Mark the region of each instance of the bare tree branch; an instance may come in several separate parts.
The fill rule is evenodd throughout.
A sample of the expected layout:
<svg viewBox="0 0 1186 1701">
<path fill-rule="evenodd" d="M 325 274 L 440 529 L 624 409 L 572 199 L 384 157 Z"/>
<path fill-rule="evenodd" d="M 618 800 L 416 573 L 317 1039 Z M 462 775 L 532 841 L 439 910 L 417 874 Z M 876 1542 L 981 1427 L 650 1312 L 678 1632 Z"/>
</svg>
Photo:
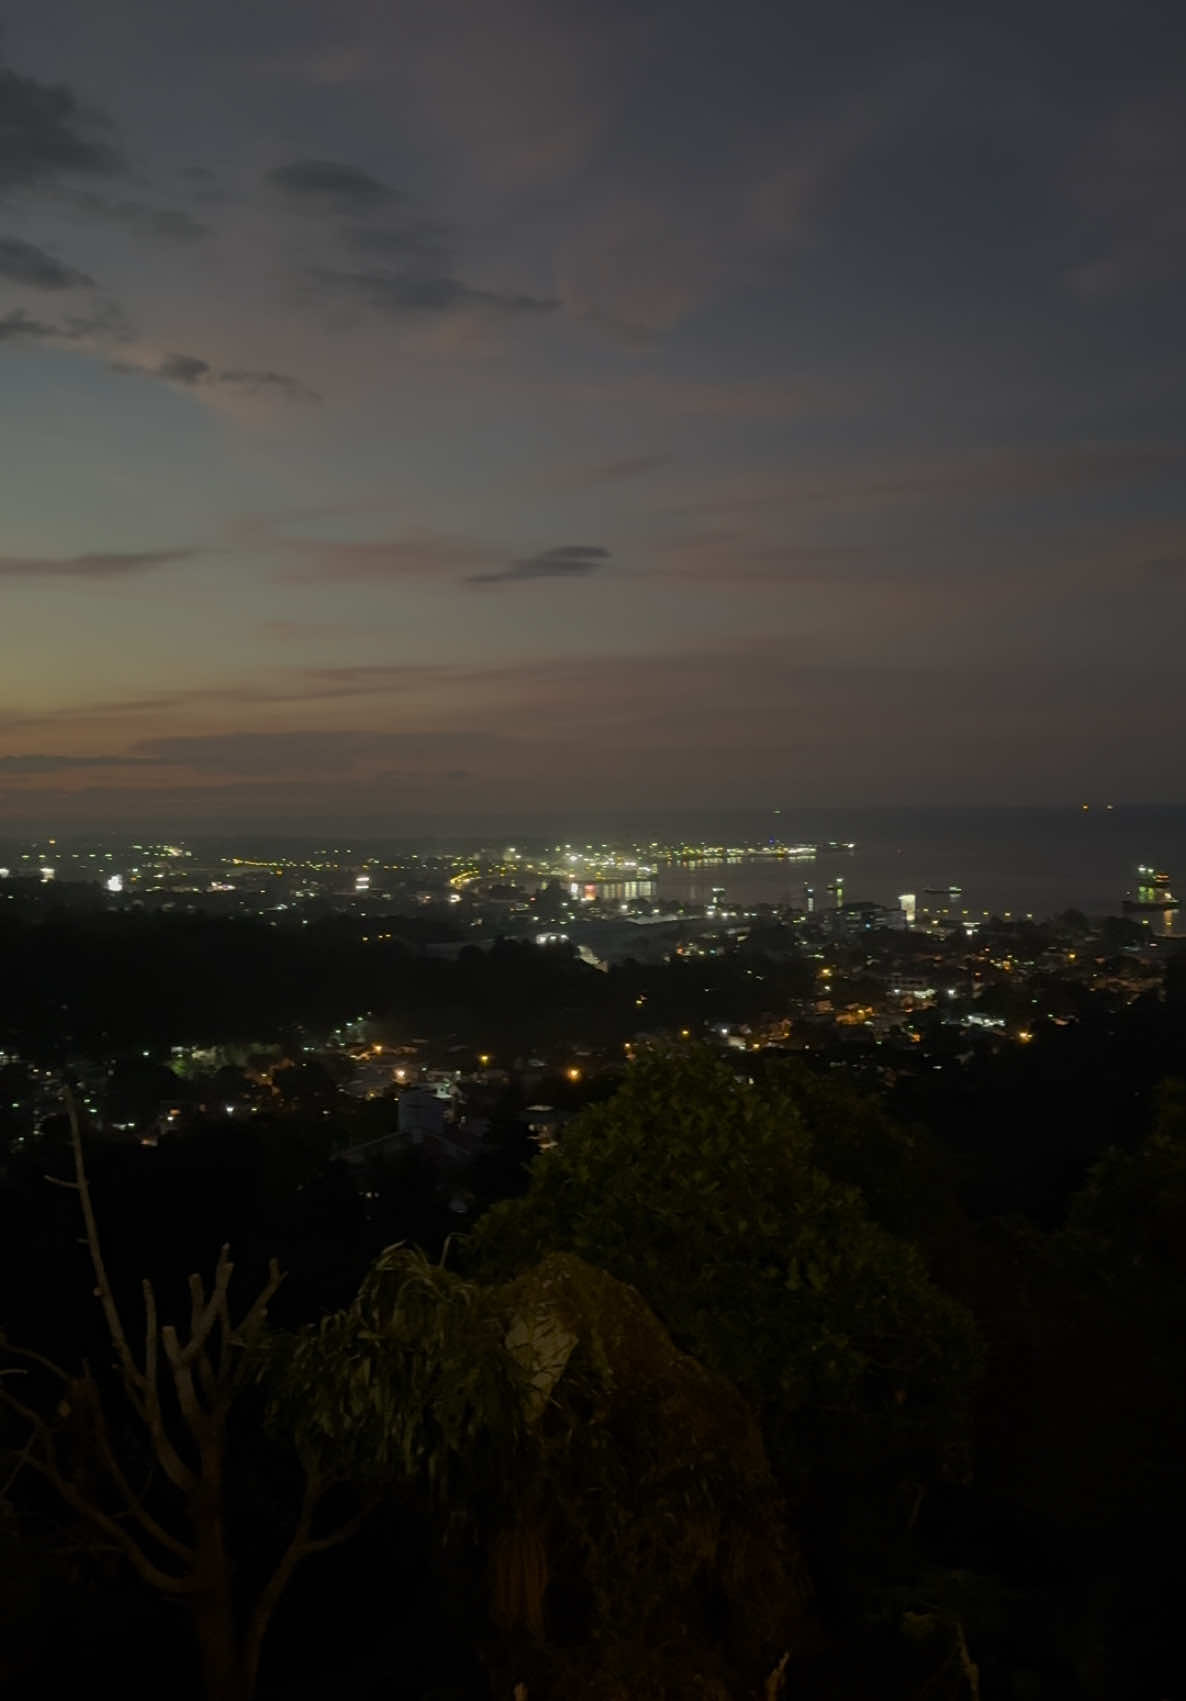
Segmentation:
<svg viewBox="0 0 1186 1701">
<path fill-rule="evenodd" d="M 165 1428 L 159 1395 L 159 1333 L 155 1291 L 151 1282 L 146 1279 L 143 1283 L 145 1311 L 145 1372 L 143 1388 L 138 1391 L 129 1390 L 129 1396 L 148 1429 L 154 1452 L 169 1480 L 184 1494 L 191 1495 L 197 1487 L 198 1476 L 177 1452 Z"/>
<path fill-rule="evenodd" d="M 197 1369 L 198 1383 L 207 1402 L 212 1404 L 216 1396 L 215 1372 L 205 1349 L 207 1339 L 212 1329 L 215 1315 L 212 1308 L 208 1318 L 204 1286 L 200 1274 L 194 1273 L 189 1278 L 191 1305 L 190 1341 L 186 1351 L 198 1348 L 192 1359 Z"/>
<path fill-rule="evenodd" d="M 26 1462 L 49 1482 L 64 1502 L 107 1535 L 124 1553 L 143 1580 L 163 1594 L 179 1595 L 191 1593 L 196 1585 L 192 1575 L 179 1576 L 165 1571 L 154 1563 L 127 1529 L 80 1491 L 62 1470 L 58 1462 L 51 1429 L 40 1414 L 0 1387 L 0 1402 L 27 1421 L 42 1452 L 29 1451 Z"/>
<path fill-rule="evenodd" d="M 211 1332 L 220 1315 L 220 1307 L 225 1305 L 227 1291 L 234 1266 L 229 1257 L 229 1246 L 222 1245 L 216 1265 L 214 1287 L 210 1300 L 206 1301 L 204 1287 L 200 1275 L 194 1274 L 189 1277 L 189 1288 L 191 1296 L 191 1327 L 189 1340 L 182 1351 L 185 1362 L 193 1364 L 204 1351 Z"/>
<path fill-rule="evenodd" d="M 34 1442 L 36 1438 L 35 1433 L 30 1433 L 24 1447 L 16 1457 L 13 1467 L 0 1489 L 0 1501 L 5 1500 L 19 1477 L 21 1471 L 26 1464 L 32 1464 L 31 1455 Z"/>
<path fill-rule="evenodd" d="M 26 1360 L 46 1370 L 65 1384 L 69 1384 L 75 1380 L 70 1374 L 54 1361 L 32 1349 L 21 1347 L 9 1342 L 6 1338 L 0 1337 L 0 1344 L 6 1354 Z"/>
<path fill-rule="evenodd" d="M 164 1325 L 159 1333 L 171 1371 L 173 1382 L 182 1416 L 200 1450 L 206 1439 L 205 1415 L 195 1388 L 191 1364 L 179 1343 L 175 1327 L 171 1325 Z"/>
<path fill-rule="evenodd" d="M 244 1652 L 249 1694 L 254 1689 L 263 1642 L 274 1611 L 298 1566 L 306 1557 L 341 1544 L 355 1534 L 374 1507 L 367 1502 L 350 1518 L 321 1536 L 313 1537 L 311 1531 L 317 1507 L 327 1486 L 312 1468 L 307 1468 L 301 1506 L 291 1539 L 256 1601 L 244 1642 Z"/>
<path fill-rule="evenodd" d="M 96 1282 L 96 1292 L 103 1309 L 110 1337 L 126 1379 L 133 1387 L 142 1388 L 145 1379 L 132 1354 L 128 1344 L 122 1320 L 112 1292 L 106 1270 L 83 1157 L 81 1123 L 76 1100 L 71 1089 L 66 1087 L 63 1094 L 70 1130 L 70 1139 L 76 1174 L 75 1185 L 79 1195 L 89 1249 Z"/>
<path fill-rule="evenodd" d="M 168 1531 L 144 1506 L 142 1498 L 132 1487 L 118 1461 L 111 1443 L 106 1416 L 98 1389 L 89 1373 L 83 1382 L 74 1386 L 85 1390 L 88 1412 L 103 1465 L 130 1513 L 153 1540 L 177 1557 L 192 1563 L 195 1556 L 193 1547 Z"/>
<path fill-rule="evenodd" d="M 107 1271 L 85 1166 L 81 1120 L 74 1095 L 64 1093 L 76 1179 L 66 1185 L 78 1193 L 91 1265 L 123 1395 L 145 1433 L 149 1454 L 184 1500 L 193 1539 L 187 1540 L 165 1524 L 147 1498 L 154 1474 L 151 1462 L 145 1487 L 137 1492 L 120 1457 L 100 1386 L 87 1366 L 78 1378 L 33 1349 L 10 1349 L 31 1366 L 53 1376 L 66 1387 L 69 1404 L 58 1409 L 77 1421 L 81 1450 L 59 1457 L 59 1432 L 41 1413 L 0 1386 L 0 1403 L 28 1425 L 28 1436 L 8 1482 L 27 1464 L 159 1594 L 190 1599 L 199 1640 L 208 1656 L 207 1683 L 220 1698 L 230 1675 L 246 1697 L 253 1692 L 264 1636 L 278 1602 L 302 1559 L 348 1540 L 371 1510 L 370 1502 L 337 1527 L 315 1536 L 313 1524 L 326 1485 L 314 1471 L 308 1472 L 293 1533 L 257 1600 L 244 1638 L 237 1633 L 231 1602 L 231 1569 L 225 1545 L 224 1475 L 228 1417 L 235 1397 L 256 1370 L 256 1350 L 266 1327 L 268 1308 L 284 1277 L 275 1260 L 270 1261 L 267 1280 L 236 1327 L 230 1314 L 229 1287 L 234 1268 L 227 1245 L 220 1248 L 209 1292 L 199 1274 L 189 1277 L 190 1317 L 184 1339 L 174 1324 L 161 1324 L 153 1282 L 144 1280 L 144 1347 L 142 1364 L 134 1357 Z M 180 1563 L 178 1572 L 157 1561 L 161 1553 Z M 95 1487 L 81 1476 L 92 1464 L 96 1470 Z M 169 1371 L 162 1391 L 162 1354 Z"/>
</svg>

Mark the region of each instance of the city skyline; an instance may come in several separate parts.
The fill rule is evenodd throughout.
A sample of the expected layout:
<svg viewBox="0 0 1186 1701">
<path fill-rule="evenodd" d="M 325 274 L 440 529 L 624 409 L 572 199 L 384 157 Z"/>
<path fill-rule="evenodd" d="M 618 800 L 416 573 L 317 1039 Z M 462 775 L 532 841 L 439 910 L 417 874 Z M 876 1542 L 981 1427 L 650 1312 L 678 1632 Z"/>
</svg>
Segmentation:
<svg viewBox="0 0 1186 1701">
<path fill-rule="evenodd" d="M 1162 4 L 1116 16 L 1099 5 L 898 10 L 543 3 L 148 6 L 15 3 L 0 45 L 0 320 L 5 498 L 0 554 L 0 810 L 13 824 L 270 823 L 293 830 L 548 811 L 1181 799 L 1186 721 L 1178 653 L 1186 606 L 1186 436 L 1181 426 L 1185 26 Z"/>
</svg>

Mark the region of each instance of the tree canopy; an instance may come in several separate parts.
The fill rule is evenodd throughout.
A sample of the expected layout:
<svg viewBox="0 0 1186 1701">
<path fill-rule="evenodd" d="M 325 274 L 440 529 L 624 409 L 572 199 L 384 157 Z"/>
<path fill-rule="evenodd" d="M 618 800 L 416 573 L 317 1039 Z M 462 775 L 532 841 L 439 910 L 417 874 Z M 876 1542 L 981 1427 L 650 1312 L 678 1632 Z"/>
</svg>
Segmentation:
<svg viewBox="0 0 1186 1701">
<path fill-rule="evenodd" d="M 950 1465 L 961 1442 L 965 1399 L 978 1362 L 976 1331 L 966 1311 L 931 1282 L 921 1253 L 874 1223 L 857 1188 L 831 1178 L 817 1160 L 816 1139 L 787 1085 L 776 1077 L 758 1086 L 710 1055 L 695 1051 L 648 1054 L 630 1071 L 619 1093 L 574 1120 L 556 1149 L 540 1155 L 525 1197 L 497 1205 L 478 1225 L 470 1255 L 479 1272 L 509 1273 L 550 1250 L 567 1250 L 638 1288 L 682 1347 L 737 1386 L 763 1415 L 768 1444 L 784 1481 L 798 1495 L 822 1472 L 930 1472 Z"/>
<path fill-rule="evenodd" d="M 295 1334 L 276 1337 L 262 1364 L 273 1428 L 319 1472 L 386 1487 L 402 1482 L 427 1488 L 437 1522 L 485 1552 L 493 1662 L 506 1661 L 506 1683 L 533 1674 L 553 1693 L 574 1694 L 614 1673 L 630 1674 L 631 1695 L 674 1696 L 694 1671 L 740 1669 L 749 1688 L 801 1637 L 810 1604 L 806 1572 L 782 1520 L 780 1500 L 754 1416 L 730 1384 L 678 1348 L 636 1291 L 570 1254 L 555 1253 L 503 1283 L 476 1284 L 399 1247 L 380 1257 L 352 1305 Z"/>
</svg>

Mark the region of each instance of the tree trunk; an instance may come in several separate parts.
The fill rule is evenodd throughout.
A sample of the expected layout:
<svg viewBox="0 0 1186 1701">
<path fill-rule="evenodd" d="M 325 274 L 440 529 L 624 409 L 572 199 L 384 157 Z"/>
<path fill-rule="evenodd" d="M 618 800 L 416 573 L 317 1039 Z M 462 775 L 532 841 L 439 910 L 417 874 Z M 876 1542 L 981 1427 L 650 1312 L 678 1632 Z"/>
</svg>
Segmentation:
<svg viewBox="0 0 1186 1701">
<path fill-rule="evenodd" d="M 219 1590 L 197 1596 L 193 1603 L 194 1626 L 200 1652 L 206 1701 L 250 1701 L 246 1677 L 229 1594 Z"/>
<path fill-rule="evenodd" d="M 250 1701 L 250 1691 L 236 1619 L 231 1586 L 231 1570 L 225 1544 L 220 1505 L 202 1504 L 195 1519 L 198 1539 L 195 1570 L 200 1582 L 192 1601 L 194 1627 L 199 1646 L 207 1701 Z"/>
</svg>

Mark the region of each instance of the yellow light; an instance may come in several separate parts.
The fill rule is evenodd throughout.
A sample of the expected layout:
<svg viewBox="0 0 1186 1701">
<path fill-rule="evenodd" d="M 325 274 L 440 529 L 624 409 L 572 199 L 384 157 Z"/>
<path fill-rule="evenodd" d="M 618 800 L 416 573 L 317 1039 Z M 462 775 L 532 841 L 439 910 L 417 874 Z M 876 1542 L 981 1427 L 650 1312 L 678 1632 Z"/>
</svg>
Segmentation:
<svg viewBox="0 0 1186 1701">
<path fill-rule="evenodd" d="M 481 1053 L 478 1058 L 479 1063 L 484 1067 L 489 1065 L 491 1058 L 490 1054 L 484 1053 Z"/>
<path fill-rule="evenodd" d="M 1022 1030 L 1018 1034 L 1018 1040 L 1023 1043 L 1027 1043 L 1031 1041 L 1033 1037 L 1031 1032 Z"/>
<path fill-rule="evenodd" d="M 576 1067 L 571 1067 L 566 1071 L 568 1080 L 574 1082 L 579 1081 L 581 1077 L 581 1070 Z"/>
</svg>

